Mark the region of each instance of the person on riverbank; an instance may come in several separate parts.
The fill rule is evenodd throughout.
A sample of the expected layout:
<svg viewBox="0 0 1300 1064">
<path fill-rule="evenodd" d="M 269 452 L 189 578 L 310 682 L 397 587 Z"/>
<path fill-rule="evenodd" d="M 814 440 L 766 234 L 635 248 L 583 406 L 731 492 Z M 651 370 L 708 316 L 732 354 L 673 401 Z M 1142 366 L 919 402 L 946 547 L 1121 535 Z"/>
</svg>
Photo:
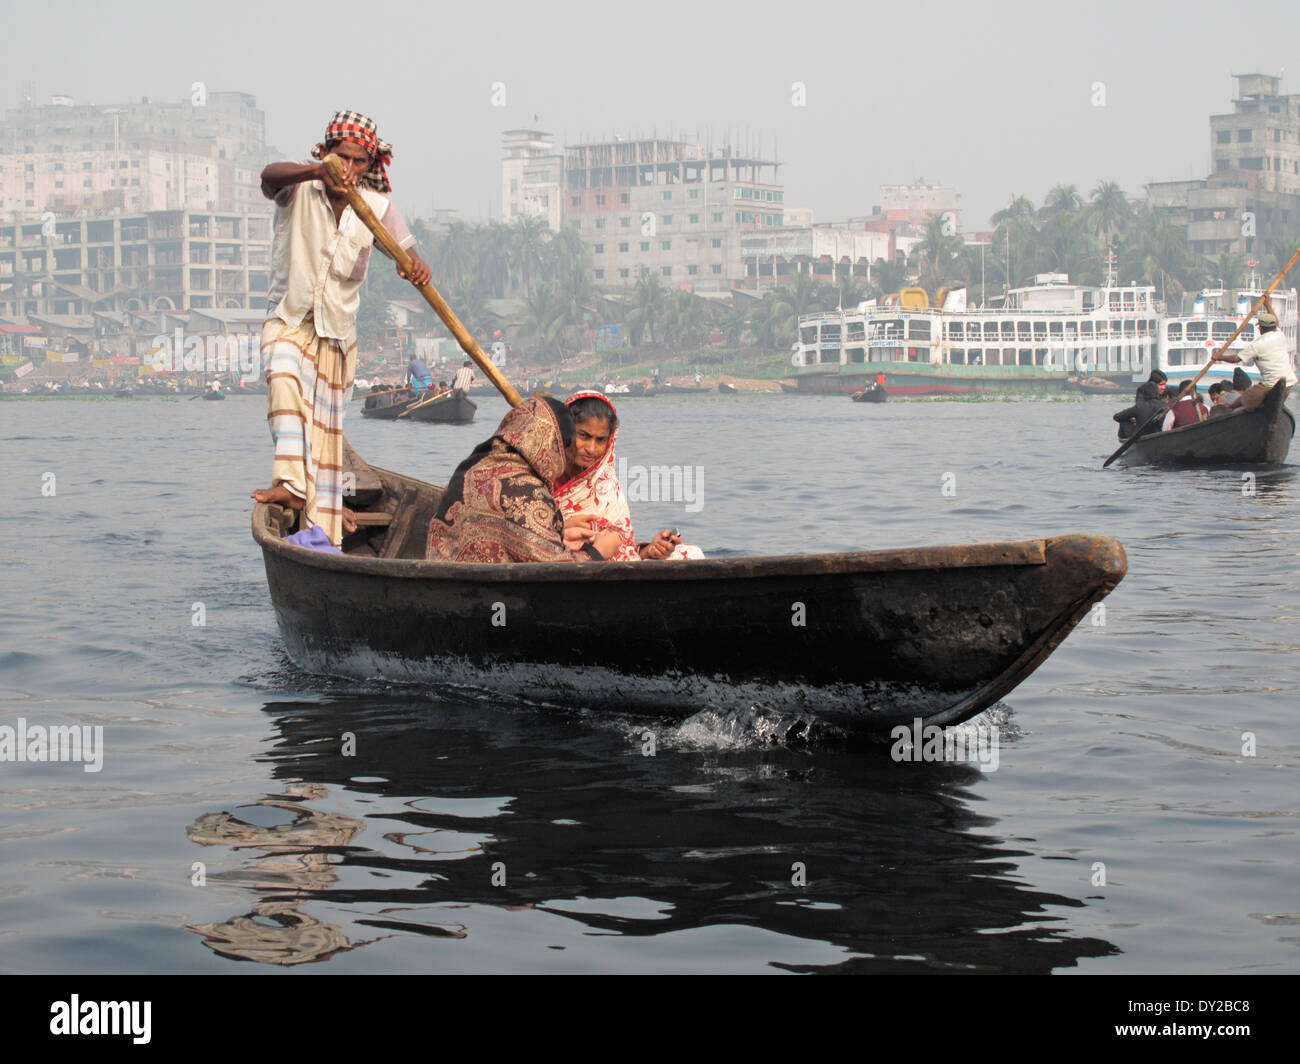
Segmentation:
<svg viewBox="0 0 1300 1064">
<path fill-rule="evenodd" d="M 566 450 L 566 466 L 562 481 L 556 490 L 555 499 L 565 517 L 566 529 L 579 529 L 585 536 L 611 528 L 619 534 L 619 547 L 609 560 L 620 561 L 701 559 L 705 556 L 699 547 L 682 543 L 679 535 L 662 528 L 647 543 L 638 543 L 633 530 L 628 506 L 618 478 L 615 449 L 619 418 L 613 403 L 599 392 L 585 391 L 572 394 L 565 402 L 575 422 L 574 442 Z"/>
<path fill-rule="evenodd" d="M 1213 356 L 1212 361 L 1231 364 L 1258 365 L 1260 381 L 1249 386 L 1230 406 L 1251 411 L 1259 407 L 1277 382 L 1282 381 L 1288 394 L 1297 382 L 1285 336 L 1279 329 L 1276 316 L 1267 310 L 1258 314 L 1259 336 L 1245 347 L 1240 355 L 1218 354 Z"/>
<path fill-rule="evenodd" d="M 316 161 L 334 153 L 344 167 L 341 182 L 334 181 L 322 161 L 270 163 L 262 172 L 262 193 L 275 202 L 267 319 L 262 330 L 261 353 L 268 386 L 268 420 L 275 447 L 271 488 L 252 492 L 255 501 L 281 503 L 301 512 L 304 527 L 320 527 L 333 545 L 340 545 L 342 534 L 356 529 L 354 515 L 343 503 L 342 435 L 344 411 L 351 396 L 357 358 L 355 322 L 371 247 L 375 245 L 373 235 L 352 210 L 344 188 L 354 186 L 400 247 L 408 250 L 416 242 L 390 200 L 387 167 L 392 155 L 391 146 L 378 138 L 375 122 L 358 112 L 340 111 L 333 116 L 322 140 L 310 152 Z M 413 256 L 409 280 L 419 287 L 432 276 L 426 263 Z"/>
</svg>

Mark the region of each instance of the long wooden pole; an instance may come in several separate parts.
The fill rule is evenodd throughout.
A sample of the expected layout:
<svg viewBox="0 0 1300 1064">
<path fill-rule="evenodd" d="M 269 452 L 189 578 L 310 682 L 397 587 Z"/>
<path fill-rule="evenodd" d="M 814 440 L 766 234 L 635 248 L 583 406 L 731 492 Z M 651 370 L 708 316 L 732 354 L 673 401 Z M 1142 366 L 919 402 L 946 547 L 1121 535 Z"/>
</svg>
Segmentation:
<svg viewBox="0 0 1300 1064">
<path fill-rule="evenodd" d="M 1261 295 L 1230 337 L 1215 353 L 1210 360 L 1190 382 L 1184 381 L 1178 394 L 1180 397 L 1194 387 L 1211 367 L 1216 359 L 1226 351 L 1242 332 L 1247 324 L 1268 301 L 1270 294 L 1290 271 L 1300 259 L 1300 249 L 1298 247 L 1286 264 Z M 1156 413 L 1135 431 L 1103 464 L 1103 468 L 1107 467 L 1135 443 L 1148 426 L 1163 415 Z"/>
<path fill-rule="evenodd" d="M 476 363 L 512 406 L 520 405 L 521 398 L 462 324 L 430 281 L 421 286 L 415 286 L 453 335 L 464 352 Z M 341 186 L 354 211 L 403 272 L 409 276 L 413 262 L 408 253 L 400 247 L 378 219 L 355 186 L 343 184 L 342 166 L 337 156 L 331 154 L 326 156 L 323 162 L 336 183 Z"/>
</svg>

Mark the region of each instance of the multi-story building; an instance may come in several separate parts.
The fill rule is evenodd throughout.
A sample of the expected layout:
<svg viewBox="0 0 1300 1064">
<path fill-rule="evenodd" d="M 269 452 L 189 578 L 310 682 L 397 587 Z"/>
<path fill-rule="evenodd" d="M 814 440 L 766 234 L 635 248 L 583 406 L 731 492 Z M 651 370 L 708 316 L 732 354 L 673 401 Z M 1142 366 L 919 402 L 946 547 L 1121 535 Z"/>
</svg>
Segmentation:
<svg viewBox="0 0 1300 1064">
<path fill-rule="evenodd" d="M 501 198 L 503 219 L 508 222 L 520 217 L 542 217 L 551 230 L 558 231 L 562 223 L 564 157 L 555 151 L 550 135 L 541 131 L 521 129 L 503 132 L 503 156 L 501 164 Z"/>
<path fill-rule="evenodd" d="M 903 222 L 916 227 L 922 227 L 929 218 L 935 215 L 951 214 L 954 229 L 959 228 L 958 194 L 952 189 L 936 184 L 928 184 L 923 179 L 913 184 L 880 185 L 880 203 L 875 216 L 889 222 Z"/>
<path fill-rule="evenodd" d="M 1224 254 L 1259 254 L 1277 242 L 1294 245 L 1300 238 L 1300 95 L 1280 95 L 1280 78 L 1261 74 L 1235 75 L 1239 89 L 1233 113 L 1210 116 L 1212 172 L 1203 180 L 1152 183 L 1146 186 L 1148 203 L 1165 213 L 1176 224 L 1186 224 L 1189 250 L 1209 258 Z"/>
<path fill-rule="evenodd" d="M 1280 78 L 1261 74 L 1235 75 L 1238 85 L 1238 94 L 1232 114 L 1215 115 L 1210 118 L 1213 171 L 1216 176 L 1230 170 L 1258 176 L 1252 187 L 1263 191 L 1300 194 L 1300 95 L 1279 95 Z"/>
<path fill-rule="evenodd" d="M 760 290 L 790 282 L 795 273 L 809 273 L 818 280 L 834 282 L 847 277 L 870 280 L 871 264 L 881 258 L 891 261 L 894 257 L 895 243 L 894 233 L 869 229 L 862 225 L 849 222 L 795 225 L 743 235 L 740 241 L 746 274 L 746 286 Z"/>
<path fill-rule="evenodd" d="M 271 223 L 270 213 L 177 210 L 87 217 L 61 221 L 0 224 L 0 317 L 21 318 L 30 315 L 88 315 L 98 312 L 216 309 L 257 309 L 268 288 Z"/>
<path fill-rule="evenodd" d="M 193 309 L 254 309 L 267 290 L 272 205 L 260 194 L 260 169 L 279 155 L 264 142 L 265 118 L 252 96 L 237 92 L 207 92 L 198 84 L 190 99 L 178 103 L 150 101 L 108 106 L 79 105 L 63 96 L 44 106 L 27 105 L 7 111 L 0 125 L 0 316 L 14 317 Z"/>
<path fill-rule="evenodd" d="M 642 275 L 657 274 L 663 283 L 700 292 L 721 292 L 746 283 L 741 237 L 759 231 L 780 228 L 784 223 L 784 189 L 778 180 L 779 163 L 756 154 L 738 153 L 729 148 L 710 152 L 690 143 L 655 138 L 583 144 L 565 148 L 564 223 L 573 226 L 592 251 L 595 283 L 606 290 L 628 287 Z"/>
<path fill-rule="evenodd" d="M 779 228 L 784 224 L 784 187 L 778 182 L 778 162 L 727 148 L 710 152 L 692 143 L 658 138 L 605 141 L 568 146 L 558 156 L 548 134 L 534 130 L 505 131 L 501 169 L 503 217 L 507 220 L 524 215 L 543 216 L 556 231 L 563 225 L 574 229 L 591 252 L 595 285 L 608 291 L 630 287 L 642 275 L 656 274 L 664 284 L 718 293 L 747 282 L 741 236 Z"/>
<path fill-rule="evenodd" d="M 178 104 L 145 100 L 139 103 L 106 106 L 77 105 L 68 97 L 55 97 L 51 105 L 11 108 L 0 122 L 0 217 L 15 222 L 51 214 L 60 219 L 81 213 L 142 212 L 161 210 L 260 211 L 267 208 L 260 192 L 260 170 L 278 154 L 264 143 L 265 118 L 252 96 L 237 92 L 199 93 L 198 88 L 190 100 Z"/>
</svg>

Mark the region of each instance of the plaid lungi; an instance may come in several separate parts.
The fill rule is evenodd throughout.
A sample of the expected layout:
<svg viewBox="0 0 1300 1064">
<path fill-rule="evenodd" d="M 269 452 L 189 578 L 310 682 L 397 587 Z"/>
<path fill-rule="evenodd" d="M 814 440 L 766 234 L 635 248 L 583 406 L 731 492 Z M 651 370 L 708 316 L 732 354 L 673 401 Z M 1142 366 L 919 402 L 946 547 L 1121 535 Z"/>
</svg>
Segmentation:
<svg viewBox="0 0 1300 1064">
<path fill-rule="evenodd" d="M 319 526 L 333 545 L 340 546 L 342 535 L 343 485 L 343 417 L 353 389 L 356 345 L 354 336 L 348 342 L 316 336 L 311 315 L 294 327 L 274 317 L 264 323 L 261 342 L 262 365 L 268 384 L 268 420 L 274 444 L 273 485 L 283 484 L 292 493 L 304 501 L 302 527 Z"/>
</svg>

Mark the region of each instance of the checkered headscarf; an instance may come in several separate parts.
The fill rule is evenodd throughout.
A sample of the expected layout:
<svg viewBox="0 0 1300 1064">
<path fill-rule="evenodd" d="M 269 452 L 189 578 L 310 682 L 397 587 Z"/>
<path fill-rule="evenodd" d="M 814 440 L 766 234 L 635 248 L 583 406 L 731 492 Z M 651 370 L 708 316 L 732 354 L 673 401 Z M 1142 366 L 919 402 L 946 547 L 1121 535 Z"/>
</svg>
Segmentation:
<svg viewBox="0 0 1300 1064">
<path fill-rule="evenodd" d="M 385 193 L 392 191 L 386 169 L 392 158 L 392 149 L 390 144 L 378 138 L 376 122 L 366 116 L 352 110 L 342 110 L 335 113 L 327 127 L 324 139 L 310 150 L 315 159 L 323 159 L 328 153 L 328 145 L 342 141 L 348 141 L 359 145 L 367 151 L 371 159 L 370 168 L 358 178 L 359 183 Z"/>
</svg>

